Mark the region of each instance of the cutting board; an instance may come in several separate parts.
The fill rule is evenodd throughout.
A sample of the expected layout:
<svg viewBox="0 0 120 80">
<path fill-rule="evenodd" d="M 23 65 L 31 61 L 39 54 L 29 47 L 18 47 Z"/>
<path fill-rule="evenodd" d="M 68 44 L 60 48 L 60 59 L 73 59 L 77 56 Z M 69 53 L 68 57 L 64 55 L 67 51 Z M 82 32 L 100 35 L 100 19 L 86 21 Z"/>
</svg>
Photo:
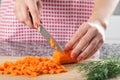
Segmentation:
<svg viewBox="0 0 120 80">
<path fill-rule="evenodd" d="M 67 65 L 63 65 L 70 71 L 64 73 L 58 74 L 53 74 L 49 75 L 51 74 L 47 75 L 48 74 L 44 75 L 40 75 L 36 77 L 24 76 L 19 76 L 5 75 L 0 75 L 0 80 L 86 80 L 86 76 L 85 73 L 81 72 L 82 73 L 78 73 L 78 69 L 76 65 L 76 67 L 72 65 L 74 65 L 75 64 L 71 64 Z M 6 61 L 14 61 L 20 59 L 24 58 L 23 57 L 19 57 L 7 56 L 0 56 L 0 63 L 2 63 Z M 113 79 L 109 79 L 112 80 L 120 80 L 120 77 L 117 77 Z"/>
</svg>

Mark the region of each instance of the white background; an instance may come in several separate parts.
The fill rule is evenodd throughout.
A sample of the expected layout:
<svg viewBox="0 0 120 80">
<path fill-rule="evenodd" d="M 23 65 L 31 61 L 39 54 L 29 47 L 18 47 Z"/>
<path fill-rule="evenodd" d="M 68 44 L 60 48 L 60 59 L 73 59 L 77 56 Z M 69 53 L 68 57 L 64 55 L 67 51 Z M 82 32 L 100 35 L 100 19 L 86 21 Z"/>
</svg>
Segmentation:
<svg viewBox="0 0 120 80">
<path fill-rule="evenodd" d="M 120 15 L 115 15 L 117 16 L 113 15 L 110 20 L 109 23 L 106 33 L 106 41 L 104 42 L 109 43 L 120 43 Z"/>
</svg>

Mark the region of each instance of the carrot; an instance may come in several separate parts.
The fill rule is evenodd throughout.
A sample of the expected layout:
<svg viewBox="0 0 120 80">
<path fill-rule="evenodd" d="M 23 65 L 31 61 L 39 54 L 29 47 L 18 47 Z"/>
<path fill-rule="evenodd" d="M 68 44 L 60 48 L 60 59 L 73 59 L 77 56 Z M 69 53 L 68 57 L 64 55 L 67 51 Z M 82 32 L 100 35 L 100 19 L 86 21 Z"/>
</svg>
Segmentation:
<svg viewBox="0 0 120 80">
<path fill-rule="evenodd" d="M 44 74 L 48 74 L 49 71 L 47 70 L 43 70 L 42 73 Z"/>
<path fill-rule="evenodd" d="M 63 53 L 59 52 L 61 51 L 55 50 L 53 54 L 53 60 L 56 61 L 57 64 L 63 64 L 74 63 L 78 61 L 76 59 L 72 59 L 70 56 L 71 52 L 71 50 Z M 50 41 L 50 43 L 51 47 L 55 47 L 55 42 L 53 38 L 51 36 Z"/>
<path fill-rule="evenodd" d="M 51 36 L 50 41 L 50 45 L 53 47 L 55 47 L 55 43 L 53 38 Z"/>
<path fill-rule="evenodd" d="M 78 61 L 76 59 L 72 59 L 70 56 L 71 51 L 66 52 L 62 53 L 60 51 L 56 50 L 55 50 L 53 54 L 53 60 L 57 62 L 55 63 L 61 64 L 63 64 L 74 63 Z"/>
<path fill-rule="evenodd" d="M 51 69 L 49 72 L 49 74 L 54 74 L 55 72 L 55 71 Z"/>
<path fill-rule="evenodd" d="M 10 74 L 14 76 L 20 75 L 24 75 L 29 76 L 27 75 L 34 77 L 35 77 L 41 74 L 55 74 L 65 72 L 68 70 L 63 66 L 59 64 L 58 64 L 54 61 L 52 60 L 54 59 L 46 58 L 36 57 L 30 56 L 28 56 L 20 60 L 18 60 L 14 62 L 7 62 L 7 61 L 1 64 L 0 65 L 0 73 L 1 75 L 6 74 Z"/>
</svg>

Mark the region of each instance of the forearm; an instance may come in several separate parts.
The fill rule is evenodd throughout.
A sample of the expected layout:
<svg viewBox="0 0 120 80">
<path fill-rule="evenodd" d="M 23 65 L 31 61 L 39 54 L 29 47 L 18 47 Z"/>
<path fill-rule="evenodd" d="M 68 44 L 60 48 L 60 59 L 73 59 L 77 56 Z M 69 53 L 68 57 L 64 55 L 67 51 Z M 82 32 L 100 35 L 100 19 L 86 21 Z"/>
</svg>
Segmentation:
<svg viewBox="0 0 120 80">
<path fill-rule="evenodd" d="M 96 21 L 101 23 L 106 30 L 106 26 L 110 17 L 112 14 L 116 6 L 119 1 L 120 0 L 95 0 L 95 3 L 92 14 L 89 20 L 87 21 L 92 22 Z"/>
</svg>

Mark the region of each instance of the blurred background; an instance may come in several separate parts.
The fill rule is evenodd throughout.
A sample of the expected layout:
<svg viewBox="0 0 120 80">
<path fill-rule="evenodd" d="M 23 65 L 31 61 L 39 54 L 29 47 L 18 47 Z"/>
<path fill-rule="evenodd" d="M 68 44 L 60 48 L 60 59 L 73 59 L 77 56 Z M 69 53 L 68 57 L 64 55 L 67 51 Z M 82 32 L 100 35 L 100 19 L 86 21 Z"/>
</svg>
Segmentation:
<svg viewBox="0 0 120 80">
<path fill-rule="evenodd" d="M 105 43 L 120 43 L 120 34 L 119 36 L 120 32 L 120 0 L 119 3 L 114 12 L 114 13 L 111 18 L 109 22 L 108 28 L 106 32 L 106 39 Z M 1 3 L 1 0 L 0 1 Z"/>
<path fill-rule="evenodd" d="M 106 42 L 109 43 L 120 43 L 120 34 L 119 36 L 120 32 L 120 0 L 119 3 L 116 9 L 109 22 L 108 28 L 106 34 Z"/>
<path fill-rule="evenodd" d="M 108 27 L 106 32 L 106 36 L 105 43 L 101 49 L 100 48 L 101 53 L 101 57 L 106 56 L 113 56 L 120 55 L 120 0 L 119 3 L 114 12 L 110 19 Z"/>
</svg>

